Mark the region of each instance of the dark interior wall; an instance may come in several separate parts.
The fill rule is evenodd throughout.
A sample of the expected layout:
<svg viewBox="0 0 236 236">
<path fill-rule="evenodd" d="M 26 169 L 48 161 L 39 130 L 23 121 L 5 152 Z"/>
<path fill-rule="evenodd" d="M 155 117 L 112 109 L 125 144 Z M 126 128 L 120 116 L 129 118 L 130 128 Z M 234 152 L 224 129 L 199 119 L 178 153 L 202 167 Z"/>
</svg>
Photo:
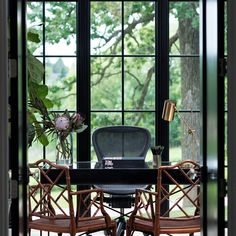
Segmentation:
<svg viewBox="0 0 236 236">
<path fill-rule="evenodd" d="M 236 162 L 236 113 L 236 72 L 235 68 L 236 60 L 236 23 L 235 19 L 236 9 L 236 0 L 228 0 L 228 43 L 227 41 L 228 49 L 228 222 L 229 236 L 236 236 L 235 218 L 236 220 L 236 190 L 235 186 L 236 178 L 235 172 Z"/>
<path fill-rule="evenodd" d="M 8 204 L 6 204 L 8 201 L 8 142 L 8 132 L 7 128 L 8 116 L 8 91 L 7 87 L 8 77 L 8 73 L 7 38 L 7 0 L 1 0 L 0 3 L 0 63 L 0 121 L 0 184 L 1 188 L 0 201 L 0 217 L 1 221 L 0 226 L 0 235 L 8 235 Z"/>
</svg>

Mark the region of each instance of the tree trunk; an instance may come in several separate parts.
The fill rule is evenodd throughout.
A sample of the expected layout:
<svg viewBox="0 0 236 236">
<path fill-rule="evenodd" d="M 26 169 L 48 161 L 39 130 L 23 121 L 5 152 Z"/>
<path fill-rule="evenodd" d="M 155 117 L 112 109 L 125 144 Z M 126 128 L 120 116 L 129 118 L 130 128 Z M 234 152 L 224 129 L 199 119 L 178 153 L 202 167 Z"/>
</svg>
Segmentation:
<svg viewBox="0 0 236 236">
<path fill-rule="evenodd" d="M 186 110 L 200 110 L 200 88 L 199 57 L 183 57 L 180 64 L 181 72 L 181 109 Z M 191 159 L 196 161 L 200 161 L 200 117 L 199 113 L 189 112 L 187 113 L 181 113 L 181 115 L 188 125 L 189 127 L 186 126 L 182 120 L 181 123 L 181 129 L 182 137 L 181 139 L 182 157 L 183 160 L 187 159 Z M 199 55 L 199 28 L 193 25 L 194 17 L 195 16 L 179 18 L 179 33 L 180 55 Z M 192 3 L 188 5 L 192 12 L 196 13 L 195 17 L 198 17 L 196 11 L 196 4 Z M 183 206 L 190 206 L 188 199 L 184 197 Z M 197 192 L 197 188 L 192 194 L 192 197 L 196 196 Z M 188 132 L 190 128 L 192 131 Z"/>
<path fill-rule="evenodd" d="M 181 103 L 182 105 L 180 109 L 187 110 L 200 110 L 200 98 L 199 57 L 182 57 L 180 62 L 181 72 Z M 182 132 L 181 144 L 182 148 L 182 159 L 191 159 L 199 161 L 200 155 L 200 147 L 199 143 L 200 131 L 200 118 L 199 113 L 190 112 L 192 113 L 181 113 L 181 117 L 185 120 L 188 125 L 187 125 L 181 120 Z M 180 55 L 199 55 L 199 28 L 193 25 L 193 18 L 182 17 L 184 18 L 179 19 L 179 33 Z M 190 128 L 194 132 L 188 132 Z M 192 5 L 195 9 L 196 9 L 196 5 Z"/>
</svg>

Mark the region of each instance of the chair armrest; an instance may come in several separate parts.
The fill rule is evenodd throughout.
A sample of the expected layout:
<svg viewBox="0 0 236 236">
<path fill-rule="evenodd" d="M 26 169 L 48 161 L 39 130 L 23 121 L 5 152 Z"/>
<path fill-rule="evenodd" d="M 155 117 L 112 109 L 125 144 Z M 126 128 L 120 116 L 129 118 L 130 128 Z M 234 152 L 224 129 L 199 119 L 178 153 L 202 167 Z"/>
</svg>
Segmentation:
<svg viewBox="0 0 236 236">
<path fill-rule="evenodd" d="M 136 189 L 136 196 L 138 193 L 142 194 L 140 193 L 145 193 L 153 195 L 157 195 L 156 196 L 158 195 L 157 192 L 146 189 Z"/>
<path fill-rule="evenodd" d="M 92 217 L 100 218 L 104 218 L 108 228 L 111 224 L 111 219 L 109 215 L 107 213 L 104 208 L 103 201 L 104 194 L 102 189 L 97 188 L 95 189 L 89 189 L 70 192 L 71 197 L 72 196 L 77 196 L 77 200 L 78 204 L 77 205 L 77 209 L 76 218 L 82 220 L 82 218 L 87 216 L 90 212 L 92 205 L 96 210 L 92 213 Z M 83 213 L 81 215 L 81 211 L 82 209 Z"/>
<path fill-rule="evenodd" d="M 135 198 L 135 203 L 133 212 L 131 214 L 129 221 L 133 221 L 135 219 L 133 218 L 146 219 L 154 219 L 155 217 L 155 202 L 157 201 L 158 197 L 158 196 L 157 192 L 153 192 L 149 190 L 143 189 L 136 189 Z"/>
<path fill-rule="evenodd" d="M 98 188 L 94 188 L 96 189 L 88 189 L 76 191 L 71 191 L 70 194 L 73 195 L 85 194 L 88 193 L 86 194 L 93 193 L 101 193 L 103 196 L 103 190 Z"/>
</svg>

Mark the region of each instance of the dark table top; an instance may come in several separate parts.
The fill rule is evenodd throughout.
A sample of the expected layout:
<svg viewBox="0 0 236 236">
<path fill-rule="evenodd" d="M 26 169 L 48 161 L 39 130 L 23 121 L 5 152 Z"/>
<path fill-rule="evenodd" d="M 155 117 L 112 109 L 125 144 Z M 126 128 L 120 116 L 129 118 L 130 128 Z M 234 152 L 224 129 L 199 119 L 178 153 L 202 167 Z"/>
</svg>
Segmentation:
<svg viewBox="0 0 236 236">
<path fill-rule="evenodd" d="M 73 165 L 69 167 L 69 169 L 71 180 L 71 184 L 80 185 L 86 185 L 109 184 L 156 184 L 157 180 L 158 168 L 154 166 L 152 162 L 146 162 L 141 165 L 141 164 L 134 166 L 128 166 L 120 168 L 115 168 L 109 165 L 104 167 L 104 163 L 90 161 L 92 162 L 79 162 L 73 163 Z M 56 169 L 52 171 L 51 170 L 51 174 L 56 177 L 57 175 L 57 171 Z M 167 165 L 174 164 L 167 162 L 161 164 Z M 176 178 L 178 178 L 178 174 L 176 171 Z"/>
</svg>

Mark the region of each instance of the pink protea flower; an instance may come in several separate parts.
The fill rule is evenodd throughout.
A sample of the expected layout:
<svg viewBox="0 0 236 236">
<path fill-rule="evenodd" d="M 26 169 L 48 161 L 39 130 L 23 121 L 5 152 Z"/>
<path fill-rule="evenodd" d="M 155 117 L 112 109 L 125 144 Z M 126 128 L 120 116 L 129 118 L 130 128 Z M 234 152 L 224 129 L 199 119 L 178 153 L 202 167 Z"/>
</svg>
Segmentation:
<svg viewBox="0 0 236 236">
<path fill-rule="evenodd" d="M 70 125 L 70 121 L 68 117 L 64 116 L 58 116 L 55 120 L 55 128 L 60 131 L 63 131 L 68 129 Z"/>
<path fill-rule="evenodd" d="M 78 127 L 79 126 L 83 123 L 84 119 L 84 117 L 79 113 L 78 113 L 74 114 L 74 116 L 72 118 L 74 124 Z"/>
</svg>

